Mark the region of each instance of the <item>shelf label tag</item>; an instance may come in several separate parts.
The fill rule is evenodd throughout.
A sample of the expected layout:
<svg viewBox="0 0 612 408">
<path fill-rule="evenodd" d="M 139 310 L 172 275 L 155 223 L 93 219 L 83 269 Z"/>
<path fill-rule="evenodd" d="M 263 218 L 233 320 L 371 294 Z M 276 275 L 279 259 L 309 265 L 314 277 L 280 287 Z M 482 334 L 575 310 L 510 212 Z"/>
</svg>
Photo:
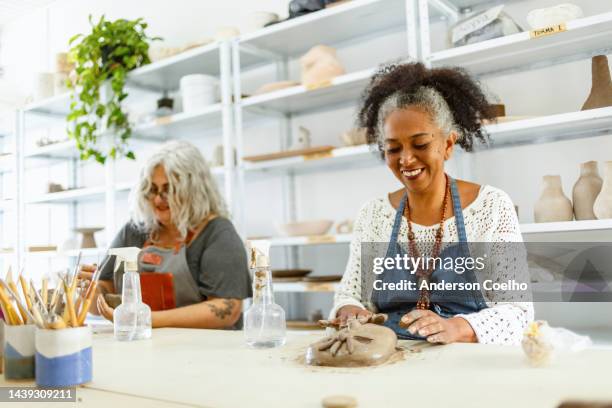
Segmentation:
<svg viewBox="0 0 612 408">
<path fill-rule="evenodd" d="M 332 235 L 319 235 L 315 236 L 308 236 L 306 241 L 310 244 L 316 244 L 335 243 L 336 241 L 336 237 Z"/>
<path fill-rule="evenodd" d="M 333 156 L 331 149 L 330 151 L 326 151 L 314 153 L 307 154 L 302 156 L 305 161 L 314 160 L 319 160 L 321 159 L 332 158 Z"/>
<path fill-rule="evenodd" d="M 565 23 L 555 25 L 533 30 L 530 31 L 530 37 L 533 39 L 539 38 L 567 31 L 567 27 Z"/>
<path fill-rule="evenodd" d="M 162 126 L 170 124 L 172 121 L 173 120 L 171 115 L 167 115 L 169 116 L 165 116 L 158 118 L 157 118 L 155 122 L 157 126 Z"/>
<path fill-rule="evenodd" d="M 324 88 L 328 87 L 332 85 L 332 83 L 331 79 L 307 84 L 305 84 L 305 88 L 309 91 L 315 90 L 317 89 Z"/>
</svg>

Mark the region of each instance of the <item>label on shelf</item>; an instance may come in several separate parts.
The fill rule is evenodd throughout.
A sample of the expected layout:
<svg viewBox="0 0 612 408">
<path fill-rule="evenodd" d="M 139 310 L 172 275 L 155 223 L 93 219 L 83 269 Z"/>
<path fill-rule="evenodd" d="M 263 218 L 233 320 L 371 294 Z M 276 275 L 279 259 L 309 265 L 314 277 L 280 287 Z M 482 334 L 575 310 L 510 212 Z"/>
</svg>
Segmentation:
<svg viewBox="0 0 612 408">
<path fill-rule="evenodd" d="M 329 79 L 327 80 L 313 83 L 305 84 L 305 88 L 309 91 L 310 91 L 331 86 L 332 85 L 332 81 L 333 80 Z"/>
<path fill-rule="evenodd" d="M 319 235 L 317 236 L 308 236 L 306 241 L 310 244 L 336 243 L 336 237 L 332 235 Z"/>
<path fill-rule="evenodd" d="M 318 152 L 314 153 L 310 153 L 302 156 L 305 161 L 314 160 L 324 159 L 333 157 L 332 151 L 330 150 L 331 151 Z"/>
<path fill-rule="evenodd" d="M 563 24 L 559 24 L 551 26 L 533 30 L 530 31 L 530 38 L 535 39 L 555 34 L 567 31 L 567 27 L 565 23 L 561 23 Z"/>
</svg>

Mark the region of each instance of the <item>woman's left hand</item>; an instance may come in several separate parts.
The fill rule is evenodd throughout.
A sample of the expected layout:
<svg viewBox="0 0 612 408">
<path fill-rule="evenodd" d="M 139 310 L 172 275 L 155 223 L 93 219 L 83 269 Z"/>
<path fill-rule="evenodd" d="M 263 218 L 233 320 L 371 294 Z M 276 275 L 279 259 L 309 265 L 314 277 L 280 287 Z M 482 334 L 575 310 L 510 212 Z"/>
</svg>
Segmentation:
<svg viewBox="0 0 612 408">
<path fill-rule="evenodd" d="M 114 309 L 108 305 L 108 304 L 105 300 L 102 294 L 97 295 L 97 307 L 100 314 L 101 315 L 108 320 L 112 322 L 113 321 L 113 317 Z"/>
<path fill-rule="evenodd" d="M 413 335 L 417 334 L 426 338 L 428 342 L 447 344 L 457 342 L 477 342 L 477 338 L 470 324 L 464 319 L 460 317 L 444 318 L 430 310 L 423 310 L 415 309 L 403 316 L 399 323 L 400 327 L 405 328 Z"/>
</svg>

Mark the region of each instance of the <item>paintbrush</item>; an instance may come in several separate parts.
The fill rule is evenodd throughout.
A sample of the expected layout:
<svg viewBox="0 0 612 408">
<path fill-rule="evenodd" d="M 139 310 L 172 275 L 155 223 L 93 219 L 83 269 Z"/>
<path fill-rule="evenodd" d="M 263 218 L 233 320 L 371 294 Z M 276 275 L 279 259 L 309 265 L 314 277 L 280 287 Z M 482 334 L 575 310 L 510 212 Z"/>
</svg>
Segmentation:
<svg viewBox="0 0 612 408">
<path fill-rule="evenodd" d="M 63 329 L 67 327 L 67 326 L 64 320 L 59 315 L 55 314 L 51 315 L 50 316 L 46 323 L 48 328 L 53 329 Z"/>
<path fill-rule="evenodd" d="M 6 282 L 0 279 L 0 284 L 2 284 L 8 293 L 13 299 L 17 304 L 19 308 L 23 308 L 25 312 L 27 318 L 24 322 L 25 324 L 29 320 L 34 321 L 33 317 L 29 311 L 23 303 L 19 297 L 6 283 Z"/>
<path fill-rule="evenodd" d="M 74 307 L 73 296 L 71 292 L 71 288 L 70 288 L 65 280 L 61 280 L 64 286 L 65 298 L 66 298 L 67 320 L 67 324 L 73 327 L 78 327 L 78 321 L 76 315 L 75 309 Z"/>
<path fill-rule="evenodd" d="M 22 323 L 21 319 L 18 314 L 14 309 L 11 301 L 10 300 L 8 295 L 3 286 L 5 281 L 2 281 L 3 285 L 0 285 L 0 303 L 2 303 L 3 308 L 3 312 L 6 318 L 6 322 L 10 325 L 21 325 Z"/>
<path fill-rule="evenodd" d="M 45 324 L 38 306 L 34 288 L 31 284 L 29 292 L 29 296 L 31 303 L 32 306 L 30 310 L 34 319 L 35 324 L 40 328 L 45 328 Z"/>
<path fill-rule="evenodd" d="M 35 286 L 33 280 L 31 280 L 30 283 L 31 293 L 33 293 L 35 298 L 38 302 L 44 315 L 48 314 L 47 306 L 46 305 L 41 295 L 35 288 Z"/>
<path fill-rule="evenodd" d="M 41 292 L 44 309 L 48 311 L 48 305 L 49 307 L 48 300 L 48 281 L 47 277 L 43 277 L 42 282 L 42 294 Z"/>
<path fill-rule="evenodd" d="M 84 295 L 78 298 L 77 307 L 79 326 L 83 325 L 90 307 L 93 299 L 96 293 L 97 286 L 98 282 L 101 272 L 106 266 L 110 260 L 110 258 L 108 255 L 109 250 L 107 250 L 104 256 L 102 265 L 96 266 L 96 270 L 86 291 Z M 79 309 L 82 302 L 84 302 L 81 308 Z"/>
</svg>

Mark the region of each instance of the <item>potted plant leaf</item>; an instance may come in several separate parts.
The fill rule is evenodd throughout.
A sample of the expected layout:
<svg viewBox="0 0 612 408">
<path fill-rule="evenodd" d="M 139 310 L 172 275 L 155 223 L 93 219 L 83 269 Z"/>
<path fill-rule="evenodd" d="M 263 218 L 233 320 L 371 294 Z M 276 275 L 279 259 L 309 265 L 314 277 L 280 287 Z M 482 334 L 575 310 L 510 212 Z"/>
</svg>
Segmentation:
<svg viewBox="0 0 612 408">
<path fill-rule="evenodd" d="M 132 132 L 127 114 L 123 109 L 122 103 L 128 95 L 125 89 L 127 75 L 129 71 L 149 63 L 149 42 L 160 38 L 150 37 L 144 32 L 148 25 L 141 18 L 134 20 L 119 19 L 114 21 L 107 21 L 103 15 L 96 24 L 89 15 L 92 30 L 88 35 L 78 34 L 70 39 L 70 57 L 75 64 L 76 78 L 68 85 L 71 89 L 71 98 L 70 111 L 67 117 L 69 138 L 74 139 L 82 160 L 93 158 L 102 165 L 108 157 L 115 158 L 120 157 L 135 158 L 134 154 L 129 148 L 128 141 Z M 107 87 L 108 92 L 103 92 L 103 87 Z M 102 143 L 102 137 L 109 138 Z"/>
</svg>

